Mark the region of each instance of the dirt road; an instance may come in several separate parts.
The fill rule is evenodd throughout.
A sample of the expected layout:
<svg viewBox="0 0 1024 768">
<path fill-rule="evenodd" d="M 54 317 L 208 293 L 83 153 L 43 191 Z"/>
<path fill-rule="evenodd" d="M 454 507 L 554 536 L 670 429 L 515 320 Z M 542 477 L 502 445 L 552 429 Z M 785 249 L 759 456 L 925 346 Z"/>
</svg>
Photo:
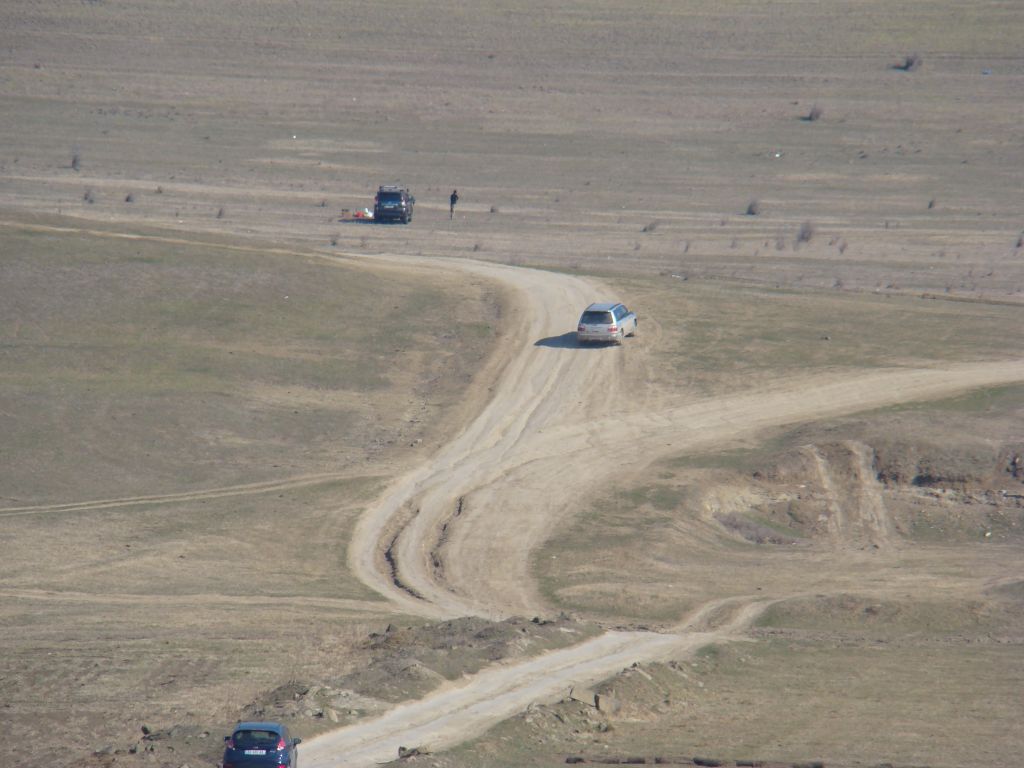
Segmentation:
<svg viewBox="0 0 1024 768">
<path fill-rule="evenodd" d="M 501 332 L 507 361 L 489 402 L 477 418 L 429 462 L 396 481 L 360 522 L 350 548 L 350 562 L 361 579 L 406 611 L 431 617 L 532 615 L 546 610 L 530 575 L 531 554 L 591 489 L 668 454 L 715 446 L 766 428 L 904 402 L 943 397 L 970 388 L 1024 380 L 1024 361 L 1005 361 L 935 368 L 908 368 L 797 378 L 756 393 L 695 401 L 663 402 L 658 408 L 638 397 L 645 353 L 642 340 L 631 340 L 621 349 L 580 349 L 571 341 L 572 322 L 589 301 L 614 298 L 597 283 L 570 276 L 465 261 L 447 265 L 504 283 L 516 296 L 516 306 Z M 496 668 L 414 704 L 401 706 L 378 720 L 326 734 L 302 747 L 306 766 L 366 765 L 396 756 L 398 746 L 440 749 L 476 734 L 532 702 L 564 693 L 570 685 L 598 681 L 632 662 L 652 660 L 737 634 L 755 618 L 760 605 L 751 601 L 728 613 L 728 623 L 708 631 L 698 617 L 672 634 L 616 633 L 515 666 Z M 711 604 L 697 614 L 710 615 Z"/>
</svg>

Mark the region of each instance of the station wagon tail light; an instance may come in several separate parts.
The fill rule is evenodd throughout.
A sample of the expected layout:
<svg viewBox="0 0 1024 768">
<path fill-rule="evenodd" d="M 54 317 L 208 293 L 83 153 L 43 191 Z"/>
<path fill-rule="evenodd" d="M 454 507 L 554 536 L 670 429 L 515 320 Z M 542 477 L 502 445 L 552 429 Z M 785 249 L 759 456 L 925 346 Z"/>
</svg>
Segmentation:
<svg viewBox="0 0 1024 768">
<path fill-rule="evenodd" d="M 609 326 L 608 331 L 611 333 L 617 333 L 618 329 L 616 325 L 612 324 L 614 325 Z"/>
</svg>

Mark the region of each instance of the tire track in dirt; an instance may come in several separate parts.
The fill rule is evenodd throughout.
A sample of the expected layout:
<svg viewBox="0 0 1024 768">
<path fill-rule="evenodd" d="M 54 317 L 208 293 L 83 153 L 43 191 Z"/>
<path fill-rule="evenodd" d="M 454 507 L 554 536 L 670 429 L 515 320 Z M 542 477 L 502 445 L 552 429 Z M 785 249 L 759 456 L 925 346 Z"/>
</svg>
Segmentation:
<svg viewBox="0 0 1024 768">
<path fill-rule="evenodd" d="M 128 506 L 135 506 L 206 500 L 246 495 L 253 495 L 310 486 L 332 481 L 352 479 L 352 474 L 339 472 L 293 476 L 287 479 L 229 486 L 195 491 L 189 491 L 159 495 L 152 495 L 49 504 L 0 508 L 0 517 L 65 512 L 87 511 Z"/>
<path fill-rule="evenodd" d="M 297 605 L 363 614 L 392 614 L 392 609 L 389 603 L 354 599 L 321 597 L 256 595 L 252 596 L 210 593 L 199 593 L 175 595 L 120 593 L 95 593 L 24 588 L 0 590 L 0 597 L 33 601 L 104 605 L 211 607 L 225 606 L 230 607 L 246 606 L 261 607 L 275 606 L 283 609 Z"/>
</svg>

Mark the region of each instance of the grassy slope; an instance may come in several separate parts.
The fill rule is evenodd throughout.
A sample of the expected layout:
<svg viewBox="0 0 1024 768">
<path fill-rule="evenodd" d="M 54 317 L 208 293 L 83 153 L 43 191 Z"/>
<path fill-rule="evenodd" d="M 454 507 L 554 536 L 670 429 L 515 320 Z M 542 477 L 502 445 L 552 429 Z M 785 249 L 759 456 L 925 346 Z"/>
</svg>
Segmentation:
<svg viewBox="0 0 1024 768">
<path fill-rule="evenodd" d="M 28 766 L 70 747 L 84 752 L 129 741 L 143 723 L 226 723 L 256 694 L 290 679 L 320 679 L 349 670 L 350 649 L 387 618 L 373 606 L 377 597 L 347 573 L 346 548 L 354 519 L 391 472 L 447 434 L 447 420 L 492 347 L 494 299 L 488 288 L 471 281 L 452 287 L 441 277 L 374 271 L 262 247 L 162 241 L 166 233 L 146 232 L 147 240 L 38 229 L 37 223 L 4 226 L 0 287 L 0 406 L 3 560 L 0 571 L 3 636 L 0 692 L 9 726 L 22 735 L 14 756 Z M 95 500 L 196 493 L 149 504 L 139 500 L 93 509 L 73 506 Z M 259 481 L 285 483 L 264 490 L 229 487 Z M 60 738 L 46 735 L 59 722 Z"/>
</svg>

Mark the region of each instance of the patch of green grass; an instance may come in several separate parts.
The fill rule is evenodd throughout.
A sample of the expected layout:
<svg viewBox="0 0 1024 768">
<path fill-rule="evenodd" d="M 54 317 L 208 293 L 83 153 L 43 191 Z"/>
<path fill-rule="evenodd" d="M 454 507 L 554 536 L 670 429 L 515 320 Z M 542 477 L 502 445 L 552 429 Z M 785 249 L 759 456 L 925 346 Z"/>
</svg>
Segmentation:
<svg viewBox="0 0 1024 768">
<path fill-rule="evenodd" d="M 432 413 L 454 406 L 492 345 L 486 297 L 479 286 L 449 288 L 442 280 L 402 278 L 251 244 L 214 241 L 177 242 L 175 233 L 148 231 L 136 240 L 97 225 L 98 234 L 34 229 L 31 223 L 0 228 L 4 251 L 0 289 L 0 411 L 8 454 L 0 464 L 0 482 L 12 502 L 131 495 L 241 482 L 344 465 L 391 441 L 404 426 L 402 412 L 386 405 L 393 397 L 406 404 L 429 396 Z M 75 222 L 52 218 L 46 225 L 71 227 Z M 416 394 L 428 379 L 430 395 Z"/>
</svg>

